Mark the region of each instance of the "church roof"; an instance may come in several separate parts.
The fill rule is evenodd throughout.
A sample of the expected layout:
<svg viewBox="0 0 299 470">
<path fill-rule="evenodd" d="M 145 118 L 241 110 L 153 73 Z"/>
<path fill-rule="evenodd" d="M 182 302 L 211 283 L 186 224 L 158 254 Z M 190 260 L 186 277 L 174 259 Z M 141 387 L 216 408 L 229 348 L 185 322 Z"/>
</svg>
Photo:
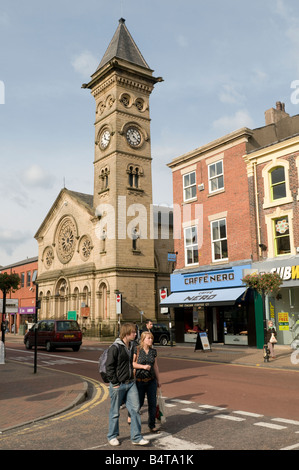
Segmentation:
<svg viewBox="0 0 299 470">
<path fill-rule="evenodd" d="M 69 190 L 66 190 L 69 194 L 76 198 L 79 202 L 82 202 L 91 208 L 93 208 L 93 195 L 77 192 Z"/>
<path fill-rule="evenodd" d="M 96 71 L 100 69 L 110 61 L 115 58 L 117 58 L 125 60 L 136 65 L 150 69 L 133 39 L 127 28 L 125 24 L 125 21 L 122 17 L 119 21 L 119 25 Z"/>
</svg>

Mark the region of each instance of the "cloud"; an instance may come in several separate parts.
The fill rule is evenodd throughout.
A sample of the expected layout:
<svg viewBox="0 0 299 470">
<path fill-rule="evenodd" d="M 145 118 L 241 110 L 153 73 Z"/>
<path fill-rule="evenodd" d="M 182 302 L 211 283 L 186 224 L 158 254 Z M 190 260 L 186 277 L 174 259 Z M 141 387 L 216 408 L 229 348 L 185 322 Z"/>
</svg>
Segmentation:
<svg viewBox="0 0 299 470">
<path fill-rule="evenodd" d="M 221 135 L 226 134 L 243 127 L 247 127 L 251 128 L 254 127 L 254 121 L 246 110 L 238 110 L 234 115 L 230 116 L 224 116 L 218 119 L 213 122 L 213 128 L 217 130 Z"/>
<path fill-rule="evenodd" d="M 219 93 L 219 98 L 221 102 L 228 104 L 239 104 L 245 101 L 245 96 L 238 92 L 237 87 L 236 85 L 232 84 L 223 84 L 222 89 Z"/>
<path fill-rule="evenodd" d="M 0 229 L 0 243 L 1 251 L 5 252 L 8 256 L 12 255 L 15 250 L 18 246 L 23 244 L 29 240 L 32 240 L 32 236 L 33 235 L 28 232 L 24 232 L 18 231 L 14 229 L 8 230 Z"/>
<path fill-rule="evenodd" d="M 74 70 L 80 74 L 85 77 L 94 73 L 99 64 L 98 58 L 97 60 L 90 51 L 83 51 L 83 52 L 79 54 L 72 60 L 71 65 L 73 66 Z"/>
<path fill-rule="evenodd" d="M 32 187 L 39 187 L 43 188 L 48 189 L 53 187 L 55 181 L 55 177 L 47 172 L 39 166 L 35 164 L 33 164 L 25 170 L 21 178 L 22 182 L 25 186 Z"/>
</svg>

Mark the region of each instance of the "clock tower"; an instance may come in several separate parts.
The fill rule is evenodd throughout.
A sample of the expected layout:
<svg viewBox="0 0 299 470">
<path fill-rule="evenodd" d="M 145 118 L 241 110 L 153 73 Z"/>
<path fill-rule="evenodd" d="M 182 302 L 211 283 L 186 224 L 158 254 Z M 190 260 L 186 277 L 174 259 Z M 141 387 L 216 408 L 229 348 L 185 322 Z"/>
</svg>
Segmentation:
<svg viewBox="0 0 299 470">
<path fill-rule="evenodd" d="M 146 62 L 128 30 L 124 19 L 120 19 L 118 27 L 98 67 L 88 84 L 82 86 L 90 89 L 95 101 L 94 193 L 93 203 L 98 219 L 96 230 L 97 237 L 101 240 L 101 248 L 99 254 L 98 270 L 102 271 L 115 293 L 122 293 L 123 311 L 126 315 L 126 319 L 133 319 L 142 310 L 148 318 L 155 315 L 155 261 L 152 205 L 151 145 L 149 99 L 155 84 L 163 79 L 153 77 L 153 72 Z"/>
</svg>

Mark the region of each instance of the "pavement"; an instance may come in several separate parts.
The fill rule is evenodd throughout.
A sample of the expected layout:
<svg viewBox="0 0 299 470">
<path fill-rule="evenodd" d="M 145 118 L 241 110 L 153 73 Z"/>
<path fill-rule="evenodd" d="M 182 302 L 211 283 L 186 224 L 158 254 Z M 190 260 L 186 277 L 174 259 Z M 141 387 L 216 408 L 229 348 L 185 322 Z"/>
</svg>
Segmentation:
<svg viewBox="0 0 299 470">
<path fill-rule="evenodd" d="M 35 374 L 33 365 L 29 365 L 5 358 L 5 363 L 0 365 L 0 434 L 56 415 L 66 411 L 76 406 L 86 400 L 88 395 L 88 384 L 84 378 L 77 375 L 39 366 Z M 211 350 L 195 350 L 194 344 L 183 343 L 165 347 L 157 347 L 159 357 L 170 357 L 180 359 L 191 359 L 197 361 L 232 364 L 270 369 L 278 369 L 299 372 L 299 350 L 295 351 L 288 346 L 275 345 L 276 358 L 265 362 L 263 350 L 251 347 L 230 346 L 221 344 L 212 345 Z M 5 334 L 5 346 L 7 347 L 13 343 L 23 343 L 23 337 L 11 334 Z M 96 339 L 84 339 L 82 347 L 103 347 L 103 343 Z"/>
</svg>

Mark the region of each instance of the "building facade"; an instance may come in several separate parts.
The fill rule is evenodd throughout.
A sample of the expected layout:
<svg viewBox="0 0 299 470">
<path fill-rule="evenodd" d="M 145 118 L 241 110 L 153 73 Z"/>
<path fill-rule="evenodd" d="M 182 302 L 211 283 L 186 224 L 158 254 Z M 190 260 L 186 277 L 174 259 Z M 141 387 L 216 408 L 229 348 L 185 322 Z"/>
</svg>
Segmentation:
<svg viewBox="0 0 299 470">
<path fill-rule="evenodd" d="M 269 126 L 275 127 L 276 140 L 272 144 L 264 146 L 247 154 L 244 158 L 247 165 L 248 180 L 252 199 L 252 204 L 255 208 L 254 216 L 255 220 L 256 239 L 262 255 L 252 263 L 252 271 L 265 272 L 277 272 L 281 277 L 283 281 L 279 295 L 275 297 L 266 297 L 266 317 L 273 320 L 278 334 L 278 340 L 280 344 L 290 344 L 299 339 L 299 218 L 299 116 L 290 117 L 285 111 L 283 104 L 277 103 L 276 109 L 273 108 L 269 114 L 271 119 Z"/>
<path fill-rule="evenodd" d="M 140 321 L 141 317 L 159 320 L 159 288 L 168 286 L 171 267 L 167 261 L 167 252 L 173 250 L 172 233 L 167 240 L 160 238 L 161 225 L 158 208 L 153 206 L 152 198 L 151 145 L 149 100 L 155 84 L 163 79 L 153 77 L 153 72 L 148 66 L 125 25 L 125 20 L 121 19 L 114 35 L 99 66 L 87 84 L 81 86 L 90 91 L 95 100 L 94 189 L 91 195 L 70 191 L 64 187 L 35 235 L 39 248 L 38 283 L 41 302 L 40 317 L 61 317 L 75 312 L 82 327 L 88 330 L 92 328 L 101 334 L 113 334 L 120 321 Z"/>
<path fill-rule="evenodd" d="M 198 327 L 207 331 L 210 342 L 219 342 L 262 347 L 264 340 L 263 312 L 253 293 L 245 290 L 242 278 L 258 266 L 262 269 L 267 258 L 281 260 L 285 257 L 293 256 L 295 265 L 298 241 L 298 168 L 297 145 L 299 129 L 299 116 L 290 117 L 285 111 L 284 106 L 278 102 L 276 108 L 265 112 L 266 124 L 263 128 L 252 129 L 244 128 L 227 135 L 195 150 L 174 159 L 169 165 L 173 172 L 174 200 L 174 218 L 175 250 L 178 254 L 176 269 L 171 278 L 171 295 L 161 303 L 173 309 L 176 326 L 176 337 L 185 341 L 195 341 Z M 273 227 L 278 227 L 279 232 L 273 235 Z"/>
<path fill-rule="evenodd" d="M 5 319 L 8 331 L 15 333 L 23 334 L 30 324 L 34 323 L 36 310 L 36 287 L 33 281 L 36 277 L 38 268 L 38 258 L 34 257 L 0 268 L 0 273 L 14 274 L 18 274 L 20 278 L 20 288 L 15 292 L 8 292 L 6 300 L 6 319 Z M 0 313 L 2 313 L 2 299 L 0 299 Z"/>
</svg>

